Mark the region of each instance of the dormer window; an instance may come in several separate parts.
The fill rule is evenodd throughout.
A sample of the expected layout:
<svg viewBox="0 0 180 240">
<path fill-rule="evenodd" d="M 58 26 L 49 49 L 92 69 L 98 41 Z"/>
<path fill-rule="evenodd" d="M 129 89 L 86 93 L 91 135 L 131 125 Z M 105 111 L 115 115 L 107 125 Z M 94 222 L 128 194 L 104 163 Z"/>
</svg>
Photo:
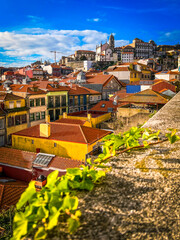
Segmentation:
<svg viewBox="0 0 180 240">
<path fill-rule="evenodd" d="M 9 108 L 12 109 L 14 108 L 14 101 L 10 102 L 9 103 Z"/>
<path fill-rule="evenodd" d="M 16 107 L 19 108 L 21 107 L 21 101 L 17 101 L 16 103 Z"/>
</svg>

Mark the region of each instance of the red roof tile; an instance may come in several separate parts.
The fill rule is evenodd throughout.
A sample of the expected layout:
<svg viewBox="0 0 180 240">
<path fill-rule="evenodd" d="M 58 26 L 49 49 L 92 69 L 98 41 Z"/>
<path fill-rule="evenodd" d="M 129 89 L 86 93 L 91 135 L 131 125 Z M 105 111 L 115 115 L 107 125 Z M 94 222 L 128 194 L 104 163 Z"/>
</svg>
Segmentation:
<svg viewBox="0 0 180 240">
<path fill-rule="evenodd" d="M 16 100 L 25 99 L 23 97 L 17 96 L 11 93 L 0 93 L 0 100 L 6 101 L 11 100 Z"/>
<path fill-rule="evenodd" d="M 89 110 L 94 111 L 108 112 L 108 108 L 113 108 L 113 111 L 116 111 L 117 109 L 117 105 L 115 105 L 114 106 L 113 101 L 109 100 L 110 101 L 101 101 L 99 102 Z"/>
<path fill-rule="evenodd" d="M 57 124 L 50 123 L 51 129 L 51 134 L 48 139 L 52 140 L 56 140 L 63 141 L 80 143 L 85 144 L 92 144 L 89 140 L 90 138 L 92 142 L 94 142 L 110 133 L 109 131 L 102 130 L 98 130 L 94 128 L 78 125 L 61 123 Z M 31 127 L 20 131 L 13 134 L 14 135 L 25 136 L 29 137 L 42 138 L 46 138 L 40 136 L 40 125 L 36 125 L 36 126 Z M 83 134 L 85 130 L 86 134 Z"/>
<path fill-rule="evenodd" d="M 0 165 L 10 165 L 15 167 L 19 167 L 28 169 L 32 169 L 32 163 L 34 167 L 36 165 L 38 164 L 33 164 L 33 161 L 36 159 L 37 153 L 19 150 L 17 149 L 8 148 L 4 147 L 1 147 L 0 150 L 1 154 L 0 155 Z M 50 163 L 49 162 L 48 168 L 66 169 L 68 168 L 79 167 L 81 163 L 80 162 L 79 160 L 69 159 L 71 158 L 66 158 L 58 156 L 55 156 Z"/>
<path fill-rule="evenodd" d="M 13 166 L 17 166 L 18 167 L 31 169 L 32 165 L 32 161 L 34 161 L 36 157 L 36 153 L 19 150 L 10 148 L 2 147 L 0 149 L 0 163 L 8 164 Z"/>
<path fill-rule="evenodd" d="M 10 207 L 11 205 L 15 205 L 18 201 L 22 193 L 24 192 L 28 185 L 27 183 L 20 181 L 14 181 L 16 182 L 12 182 L 2 183 L 0 181 L 0 209 L 6 209 Z M 9 179 L 7 178 L 1 177 L 0 179 Z"/>
</svg>

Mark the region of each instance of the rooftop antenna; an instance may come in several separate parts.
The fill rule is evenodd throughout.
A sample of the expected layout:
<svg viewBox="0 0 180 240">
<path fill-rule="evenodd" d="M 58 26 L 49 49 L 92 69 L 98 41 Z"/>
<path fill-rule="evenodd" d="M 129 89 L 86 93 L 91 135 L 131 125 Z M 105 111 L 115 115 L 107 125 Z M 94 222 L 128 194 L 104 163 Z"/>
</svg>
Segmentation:
<svg viewBox="0 0 180 240">
<path fill-rule="evenodd" d="M 53 51 L 49 51 L 54 53 L 54 57 L 55 63 L 56 65 L 56 53 L 61 53 L 63 52 Z"/>
</svg>

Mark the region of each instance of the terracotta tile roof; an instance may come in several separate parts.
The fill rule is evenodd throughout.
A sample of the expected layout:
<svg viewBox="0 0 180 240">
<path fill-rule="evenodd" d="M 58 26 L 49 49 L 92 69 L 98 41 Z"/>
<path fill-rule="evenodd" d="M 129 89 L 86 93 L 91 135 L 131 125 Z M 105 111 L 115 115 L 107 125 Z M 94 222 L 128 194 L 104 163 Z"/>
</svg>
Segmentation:
<svg viewBox="0 0 180 240">
<path fill-rule="evenodd" d="M 85 144 L 90 144 L 89 138 L 92 142 L 93 142 L 97 141 L 100 137 L 101 138 L 110 133 L 109 131 L 99 130 L 97 132 L 97 129 L 89 127 L 85 127 L 80 125 L 70 124 L 61 123 L 57 124 L 50 123 L 51 133 L 51 135 L 47 138 L 51 140 L 56 140 L 69 142 L 73 142 Z M 25 136 L 30 137 L 41 138 L 48 139 L 40 136 L 40 125 L 36 125 L 36 126 L 31 127 L 20 131 L 13 134 L 14 135 Z M 85 130 L 86 134 L 84 132 Z"/>
<path fill-rule="evenodd" d="M 50 91 L 68 91 L 68 88 L 63 86 L 60 86 L 56 83 L 48 81 L 38 81 L 34 82 L 40 89 Z M 57 84 L 57 87 L 52 87 L 51 85 L 53 84 Z"/>
<path fill-rule="evenodd" d="M 0 210 L 9 208 L 11 205 L 15 205 L 18 201 L 22 193 L 24 192 L 28 185 L 27 183 L 20 181 L 16 181 L 14 182 L 1 183 L 0 181 Z M 9 179 L 7 178 L 1 177 L 0 179 Z"/>
<path fill-rule="evenodd" d="M 0 100 L 5 101 L 12 100 L 16 100 L 25 99 L 23 97 L 17 96 L 11 93 L 0 93 Z"/>
<path fill-rule="evenodd" d="M 116 77 L 112 75 L 108 75 L 104 74 L 104 75 L 88 76 L 87 79 L 87 83 L 90 84 L 100 84 L 105 85 L 114 78 L 119 83 Z"/>
<path fill-rule="evenodd" d="M 60 156 L 55 156 L 52 160 L 48 166 L 48 168 L 54 168 L 66 170 L 68 168 L 74 168 L 79 167 L 83 164 L 82 163 L 81 161 L 68 158 L 58 157 Z"/>
<path fill-rule="evenodd" d="M 62 118 L 62 119 L 57 120 L 54 122 L 52 123 L 64 123 L 69 124 L 67 123 L 72 124 L 84 125 L 86 121 L 75 119 Z"/>
<path fill-rule="evenodd" d="M 113 97 L 110 98 L 111 100 L 115 100 L 114 99 L 117 95 L 118 99 L 118 100 L 122 99 L 128 96 L 132 95 L 132 93 L 128 93 L 127 94 L 126 89 L 121 89 L 121 90 L 116 92 Z"/>
<path fill-rule="evenodd" d="M 126 71 L 130 71 L 128 67 L 115 67 L 113 70 L 109 69 L 111 70 L 107 70 L 107 72 L 113 72 Z"/>
<path fill-rule="evenodd" d="M 114 113 L 117 109 L 117 105 L 114 105 L 112 100 L 108 100 L 110 101 L 101 101 L 99 102 L 89 110 L 94 111 L 108 112 L 108 108 L 112 108 Z"/>
<path fill-rule="evenodd" d="M 37 87 L 35 84 L 31 85 L 23 84 L 12 84 L 11 87 L 12 92 L 22 92 L 34 95 L 41 94 L 46 94 L 46 92 L 38 88 L 37 91 L 34 91 L 34 88 Z"/>
<path fill-rule="evenodd" d="M 0 147 L 0 163 L 8 164 L 14 166 L 30 169 L 31 169 L 32 165 L 32 161 L 34 161 L 36 157 L 36 153 L 24 151 L 16 149 L 8 148 L 4 147 Z"/>
<path fill-rule="evenodd" d="M 19 167 L 28 169 L 32 169 L 32 166 L 36 166 L 38 164 L 33 164 L 33 161 L 36 159 L 37 153 L 19 150 L 17 149 L 8 148 L 4 147 L 1 147 L 0 150 L 1 154 L 0 155 L 0 165 L 10 165 L 15 167 Z M 80 161 L 68 158 L 61 157 L 59 156 L 55 156 L 49 164 L 47 168 L 51 168 L 64 169 L 74 167 L 79 167 L 80 165 Z"/>
<path fill-rule="evenodd" d="M 85 87 L 80 86 L 76 84 L 71 84 L 73 85 L 68 85 L 69 89 L 69 95 L 80 95 L 95 94 L 101 94 L 100 92 L 93 90 L 89 89 Z"/>
<path fill-rule="evenodd" d="M 156 92 L 151 90 L 152 89 L 148 89 L 143 91 L 130 95 L 132 96 L 125 97 L 124 99 L 119 100 L 120 102 L 133 103 L 152 104 L 166 104 L 168 100 Z"/>
</svg>

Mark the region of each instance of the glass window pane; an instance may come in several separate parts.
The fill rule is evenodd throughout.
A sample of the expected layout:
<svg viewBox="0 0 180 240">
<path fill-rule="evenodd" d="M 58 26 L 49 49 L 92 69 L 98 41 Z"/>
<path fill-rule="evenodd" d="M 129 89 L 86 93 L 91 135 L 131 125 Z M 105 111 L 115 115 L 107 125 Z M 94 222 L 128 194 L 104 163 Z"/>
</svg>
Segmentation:
<svg viewBox="0 0 180 240">
<path fill-rule="evenodd" d="M 45 112 L 41 112 L 41 119 L 45 119 Z"/>
<path fill-rule="evenodd" d="M 36 106 L 40 106 L 40 99 L 36 99 Z"/>
<path fill-rule="evenodd" d="M 45 104 L 45 98 L 41 98 L 41 106 L 44 106 Z"/>
<path fill-rule="evenodd" d="M 34 107 L 34 99 L 30 99 L 30 107 Z"/>
<path fill-rule="evenodd" d="M 40 120 L 40 112 L 37 112 L 36 115 L 36 120 Z"/>
</svg>

